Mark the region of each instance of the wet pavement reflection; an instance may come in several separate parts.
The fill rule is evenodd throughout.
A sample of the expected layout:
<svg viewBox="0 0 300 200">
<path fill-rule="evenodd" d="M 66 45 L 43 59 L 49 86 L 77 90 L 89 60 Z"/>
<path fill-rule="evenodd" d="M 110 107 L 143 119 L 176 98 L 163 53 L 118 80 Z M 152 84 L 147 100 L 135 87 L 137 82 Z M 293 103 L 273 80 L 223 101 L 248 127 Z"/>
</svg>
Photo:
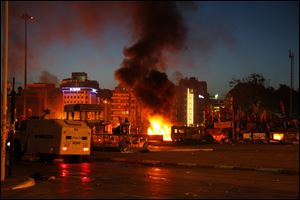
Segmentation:
<svg viewBox="0 0 300 200">
<path fill-rule="evenodd" d="M 243 171 L 208 169 L 187 168 L 181 167 L 147 166 L 137 164 L 104 162 L 90 162 L 86 163 L 26 163 L 16 166 L 22 173 L 31 174 L 37 173 L 46 178 L 36 182 L 36 186 L 21 190 L 17 190 L 5 193 L 7 198 L 70 198 L 83 199 L 94 198 L 98 199 L 115 198 L 141 199 L 158 198 L 211 198 L 218 197 L 227 198 L 254 197 L 295 197 L 299 182 L 298 176 L 290 176 L 278 174 Z M 272 180 L 281 180 L 276 182 Z"/>
<path fill-rule="evenodd" d="M 85 184 L 91 182 L 92 178 L 91 177 L 91 163 L 70 164 L 68 163 L 61 163 L 57 166 L 59 166 L 60 177 L 65 178 L 76 178 L 76 177 L 80 178 L 82 184 Z"/>
<path fill-rule="evenodd" d="M 173 171 L 166 168 L 138 166 L 128 164 L 112 163 L 58 163 L 60 164 L 50 166 L 52 172 L 48 171 L 49 175 L 54 173 L 58 175 L 56 180 L 61 187 L 57 187 L 59 193 L 65 193 L 70 191 L 70 182 L 74 183 L 72 189 L 77 189 L 84 191 L 85 195 L 89 195 L 89 191 L 95 190 L 95 187 L 99 187 L 104 188 L 108 185 L 113 185 L 116 187 L 120 187 L 125 184 L 124 191 L 131 188 L 134 189 L 137 187 L 144 186 L 141 192 L 148 195 L 144 196 L 149 198 L 154 196 L 167 197 L 172 193 L 172 177 L 174 176 Z M 118 190 L 119 194 L 124 193 L 122 190 Z"/>
<path fill-rule="evenodd" d="M 159 196 L 166 197 L 171 193 L 169 185 L 171 184 L 171 180 L 170 179 L 172 176 L 171 172 L 167 169 L 155 167 L 149 167 L 145 169 L 145 172 L 147 177 L 146 181 L 147 181 L 146 193 L 151 195 L 152 196 Z"/>
</svg>

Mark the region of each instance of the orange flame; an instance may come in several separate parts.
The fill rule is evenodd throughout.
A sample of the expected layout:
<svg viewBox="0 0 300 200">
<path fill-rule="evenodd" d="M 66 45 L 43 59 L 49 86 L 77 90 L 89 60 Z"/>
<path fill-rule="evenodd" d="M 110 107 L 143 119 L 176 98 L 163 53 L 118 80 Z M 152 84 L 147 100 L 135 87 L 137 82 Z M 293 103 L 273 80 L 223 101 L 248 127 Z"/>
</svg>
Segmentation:
<svg viewBox="0 0 300 200">
<path fill-rule="evenodd" d="M 150 126 L 148 129 L 147 134 L 150 135 L 163 135 L 163 140 L 166 141 L 172 141 L 171 136 L 171 123 L 169 122 L 161 116 L 153 116 L 149 118 Z"/>
</svg>

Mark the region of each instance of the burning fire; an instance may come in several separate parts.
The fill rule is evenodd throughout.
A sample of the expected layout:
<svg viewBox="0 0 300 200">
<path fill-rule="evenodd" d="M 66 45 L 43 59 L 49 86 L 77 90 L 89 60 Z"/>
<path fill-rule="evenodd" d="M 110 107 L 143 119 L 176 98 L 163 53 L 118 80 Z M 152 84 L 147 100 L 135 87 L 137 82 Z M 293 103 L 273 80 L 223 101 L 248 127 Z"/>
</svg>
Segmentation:
<svg viewBox="0 0 300 200">
<path fill-rule="evenodd" d="M 172 141 L 171 136 L 171 123 L 170 123 L 166 120 L 162 118 L 164 117 L 158 116 L 153 116 L 149 118 L 150 126 L 148 129 L 147 134 L 150 135 L 163 135 L 163 140 L 166 141 Z"/>
</svg>

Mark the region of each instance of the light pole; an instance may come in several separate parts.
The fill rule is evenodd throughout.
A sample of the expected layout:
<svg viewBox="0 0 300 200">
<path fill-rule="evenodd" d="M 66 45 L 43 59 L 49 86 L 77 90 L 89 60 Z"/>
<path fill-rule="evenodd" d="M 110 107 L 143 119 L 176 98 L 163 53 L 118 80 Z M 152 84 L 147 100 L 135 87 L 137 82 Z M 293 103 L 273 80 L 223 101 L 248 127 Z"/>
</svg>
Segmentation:
<svg viewBox="0 0 300 200">
<path fill-rule="evenodd" d="M 2 83 L 2 90 L 3 92 L 1 102 L 2 105 L 1 110 L 1 147 L 1 182 L 5 180 L 5 170 L 6 152 L 6 148 L 7 128 L 7 89 L 8 69 L 8 1 L 4 1 L 4 24 L 5 22 L 4 30 L 3 45 L 4 49 L 3 54 L 3 61 L 2 59 L 3 65 L 3 75 L 1 74 L 3 76 Z M 2 3 L 1 1 L 1 5 L 2 7 Z"/>
<path fill-rule="evenodd" d="M 26 118 L 26 98 L 25 96 L 27 84 L 27 21 L 29 20 L 33 20 L 33 17 L 29 15 L 26 13 L 25 12 L 22 16 L 23 21 L 24 19 L 25 27 L 25 63 L 24 80 L 24 105 L 23 109 L 24 118 Z"/>
<path fill-rule="evenodd" d="M 202 113 L 202 123 L 203 127 L 205 127 L 205 123 L 206 125 L 205 120 L 205 108 L 206 104 L 205 106 L 205 100 L 206 100 L 204 96 L 201 94 L 199 94 L 198 97 L 200 100 L 200 104 L 201 102 L 200 108 L 202 112 L 201 115 Z M 201 120 L 201 117 L 200 118 Z"/>
</svg>

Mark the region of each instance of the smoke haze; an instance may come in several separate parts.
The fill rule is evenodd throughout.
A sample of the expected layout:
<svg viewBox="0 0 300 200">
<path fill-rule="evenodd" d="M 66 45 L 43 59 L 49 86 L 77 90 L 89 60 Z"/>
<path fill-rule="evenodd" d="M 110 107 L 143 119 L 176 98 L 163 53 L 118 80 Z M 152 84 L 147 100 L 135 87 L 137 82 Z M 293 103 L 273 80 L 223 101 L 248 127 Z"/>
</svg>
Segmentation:
<svg viewBox="0 0 300 200">
<path fill-rule="evenodd" d="M 173 100 L 175 89 L 174 84 L 168 79 L 167 74 L 163 71 L 166 67 L 162 54 L 164 50 L 175 52 L 179 51 L 184 45 L 187 30 L 182 17 L 178 10 L 175 2 L 139 2 L 134 13 L 136 41 L 132 46 L 124 49 L 124 59 L 121 68 L 116 71 L 115 75 L 117 79 L 128 87 L 134 90 L 135 94 L 142 102 L 145 106 L 149 108 L 152 113 L 167 115 L 170 111 L 171 104 Z"/>
<path fill-rule="evenodd" d="M 28 13 L 34 17 L 33 21 L 28 21 L 28 46 L 27 57 L 28 79 L 33 76 L 29 74 L 38 70 L 42 71 L 41 66 L 46 66 L 51 71 L 58 66 L 50 58 L 46 65 L 43 55 L 47 55 L 52 46 L 59 44 L 68 47 L 78 44 L 78 39 L 83 37 L 88 40 L 94 41 L 101 48 L 103 32 L 113 26 L 125 26 L 132 34 L 132 41 L 123 49 L 124 58 L 120 69 L 115 72 L 115 77 L 121 82 L 135 90 L 137 96 L 145 98 L 145 94 L 140 94 L 141 90 L 138 85 L 144 82 L 149 85 L 148 90 L 156 78 L 164 85 L 158 93 L 166 95 L 166 102 L 172 99 L 172 93 L 165 94 L 171 91 L 174 86 L 166 74 L 167 67 L 181 68 L 190 66 L 199 67 L 198 59 L 202 61 L 208 60 L 220 43 L 230 46 L 234 43 L 235 39 L 229 29 L 221 23 L 208 24 L 206 19 L 200 19 L 197 27 L 190 27 L 194 30 L 187 35 L 187 30 L 183 14 L 188 15 L 201 8 L 198 3 L 190 2 L 152 2 L 104 1 L 98 2 L 90 1 L 66 2 L 12 1 L 9 4 L 9 76 L 16 76 L 16 82 L 22 84 L 24 77 L 24 20 L 20 18 L 23 13 Z M 153 107 L 152 102 L 142 99 L 145 104 Z M 33 80 L 27 80 L 28 84 Z M 155 93 L 149 90 L 149 94 Z M 154 99 L 157 97 L 148 97 Z M 194 38 L 186 38 L 192 36 Z"/>
<path fill-rule="evenodd" d="M 52 83 L 56 85 L 56 87 L 59 83 L 59 79 L 54 75 L 47 71 L 42 71 L 41 76 L 40 74 L 39 81 L 42 83 Z"/>
</svg>

